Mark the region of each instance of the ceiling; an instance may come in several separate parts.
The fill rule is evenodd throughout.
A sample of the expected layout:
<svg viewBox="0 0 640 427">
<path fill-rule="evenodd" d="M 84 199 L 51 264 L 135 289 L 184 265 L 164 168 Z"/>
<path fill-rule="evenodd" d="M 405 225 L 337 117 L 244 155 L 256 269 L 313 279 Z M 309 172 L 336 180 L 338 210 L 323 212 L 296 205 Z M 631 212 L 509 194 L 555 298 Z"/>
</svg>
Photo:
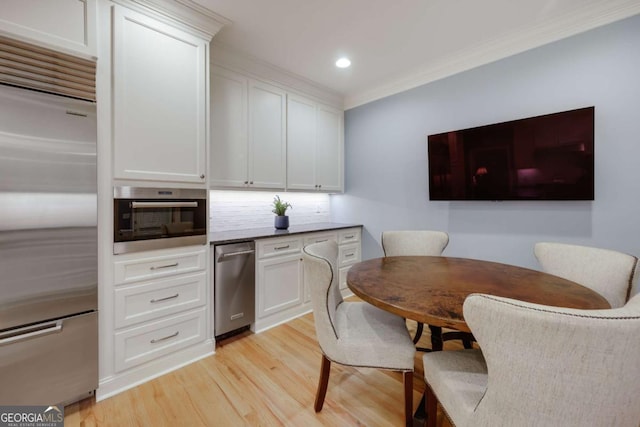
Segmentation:
<svg viewBox="0 0 640 427">
<path fill-rule="evenodd" d="M 329 0 L 195 0 L 193 1 L 232 21 L 214 37 L 214 44 L 263 61 L 339 94 L 348 108 L 398 92 L 602 25 L 640 13 L 640 0 Z M 334 64 L 340 56 L 348 56 L 353 63 L 349 69 L 337 69 Z"/>
</svg>

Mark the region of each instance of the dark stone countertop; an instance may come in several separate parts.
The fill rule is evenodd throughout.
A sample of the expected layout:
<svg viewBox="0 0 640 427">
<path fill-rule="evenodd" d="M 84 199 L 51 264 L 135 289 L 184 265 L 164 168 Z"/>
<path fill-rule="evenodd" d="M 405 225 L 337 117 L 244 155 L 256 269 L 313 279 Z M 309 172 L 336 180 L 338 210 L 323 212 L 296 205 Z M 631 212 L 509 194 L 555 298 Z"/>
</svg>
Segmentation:
<svg viewBox="0 0 640 427">
<path fill-rule="evenodd" d="M 347 224 L 327 222 L 323 223 L 316 223 L 290 226 L 287 230 L 278 230 L 272 227 L 238 230 L 234 230 L 218 232 L 213 232 L 209 234 L 209 240 L 211 244 L 225 244 L 257 239 L 286 236 L 304 233 L 343 229 L 345 228 L 362 227 L 362 224 Z"/>
</svg>

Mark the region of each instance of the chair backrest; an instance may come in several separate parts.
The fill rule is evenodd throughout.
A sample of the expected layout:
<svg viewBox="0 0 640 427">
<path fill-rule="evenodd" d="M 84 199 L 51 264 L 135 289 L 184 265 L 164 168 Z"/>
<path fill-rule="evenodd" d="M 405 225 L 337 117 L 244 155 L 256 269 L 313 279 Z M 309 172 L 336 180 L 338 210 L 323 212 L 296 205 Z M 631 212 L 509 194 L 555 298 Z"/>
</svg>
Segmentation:
<svg viewBox="0 0 640 427">
<path fill-rule="evenodd" d="M 606 310 L 584 310 L 557 308 L 486 295 L 475 294 L 468 297 L 464 304 L 464 317 L 482 350 L 488 368 L 488 386 L 483 398 L 475 409 L 469 425 L 476 426 L 624 426 L 637 427 L 640 423 L 640 308 L 640 295 L 635 296 L 622 308 Z"/>
<path fill-rule="evenodd" d="M 560 243 L 539 242 L 534 246 L 534 253 L 543 270 L 548 273 L 576 282 L 597 292 L 607 299 L 612 308 L 622 307 L 631 295 L 631 288 L 633 284 L 636 266 L 638 259 L 634 256 L 611 250 Z"/>
<path fill-rule="evenodd" d="M 323 353 L 332 360 L 341 360 L 341 350 L 338 344 L 338 331 L 336 325 L 336 310 L 343 300 L 339 287 L 339 271 L 337 267 L 338 249 L 337 243 L 331 239 L 327 241 L 309 245 L 303 248 L 304 278 L 305 287 L 310 290 L 317 338 Z"/>
<path fill-rule="evenodd" d="M 407 230 L 403 231 L 386 231 L 382 233 L 381 242 L 385 256 L 440 256 L 450 241 L 447 233 L 441 231 L 421 230 Z"/>
</svg>

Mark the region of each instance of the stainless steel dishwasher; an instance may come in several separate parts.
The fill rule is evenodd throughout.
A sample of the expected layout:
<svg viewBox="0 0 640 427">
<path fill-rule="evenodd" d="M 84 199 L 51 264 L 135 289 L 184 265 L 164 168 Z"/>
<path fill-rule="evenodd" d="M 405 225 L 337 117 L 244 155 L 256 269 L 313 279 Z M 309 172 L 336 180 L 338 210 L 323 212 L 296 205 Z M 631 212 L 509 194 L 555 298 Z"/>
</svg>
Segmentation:
<svg viewBox="0 0 640 427">
<path fill-rule="evenodd" d="M 255 318 L 255 245 L 253 241 L 219 245 L 215 245 L 214 256 L 214 334 L 217 340 L 233 334 L 238 330 L 244 330 L 254 322 Z"/>
</svg>

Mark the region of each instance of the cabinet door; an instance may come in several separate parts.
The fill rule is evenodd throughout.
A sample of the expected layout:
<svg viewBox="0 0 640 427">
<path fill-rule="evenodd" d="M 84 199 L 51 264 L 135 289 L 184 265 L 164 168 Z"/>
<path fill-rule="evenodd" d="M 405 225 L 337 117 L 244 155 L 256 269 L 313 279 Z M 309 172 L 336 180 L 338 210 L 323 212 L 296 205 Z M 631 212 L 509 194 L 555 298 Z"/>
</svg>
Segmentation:
<svg viewBox="0 0 640 427">
<path fill-rule="evenodd" d="M 28 3 L 23 0 L 1 0 L 0 5 L 0 32 L 6 32 L 31 42 L 35 41 L 55 49 L 58 48 L 85 56 L 96 56 L 96 0 L 65 0 L 30 2 Z"/>
<path fill-rule="evenodd" d="M 325 191 L 343 191 L 343 139 L 342 112 L 338 110 L 325 106 L 319 105 L 317 110 L 316 135 L 316 182 L 319 186 L 318 189 Z"/>
<path fill-rule="evenodd" d="M 285 132 L 286 124 L 285 105 L 286 93 L 278 88 L 261 82 L 251 81 L 249 89 L 249 149 L 251 154 L 249 162 L 249 181 L 251 187 L 264 188 L 284 189 L 285 185 L 286 155 Z"/>
<path fill-rule="evenodd" d="M 287 187 L 291 189 L 316 190 L 315 169 L 315 148 L 316 104 L 303 98 L 289 95 L 287 99 Z"/>
<path fill-rule="evenodd" d="M 286 309 L 292 307 L 302 304 L 302 287 L 303 281 L 302 277 L 303 271 L 301 258 L 300 254 L 293 254 L 258 261 L 257 281 L 258 299 L 258 317 L 262 318 Z"/>
<path fill-rule="evenodd" d="M 236 73 L 217 67 L 213 67 L 211 82 L 211 131 L 210 184 L 214 186 L 231 187 L 245 187 L 248 180 L 248 165 L 249 161 L 247 125 L 247 91 L 248 79 Z"/>
<path fill-rule="evenodd" d="M 113 41 L 114 177 L 126 179 L 148 179 L 179 182 L 204 183 L 206 130 L 206 116 L 207 84 L 205 80 L 208 67 L 206 60 L 207 42 L 199 38 L 136 12 L 115 5 Z"/>
</svg>

